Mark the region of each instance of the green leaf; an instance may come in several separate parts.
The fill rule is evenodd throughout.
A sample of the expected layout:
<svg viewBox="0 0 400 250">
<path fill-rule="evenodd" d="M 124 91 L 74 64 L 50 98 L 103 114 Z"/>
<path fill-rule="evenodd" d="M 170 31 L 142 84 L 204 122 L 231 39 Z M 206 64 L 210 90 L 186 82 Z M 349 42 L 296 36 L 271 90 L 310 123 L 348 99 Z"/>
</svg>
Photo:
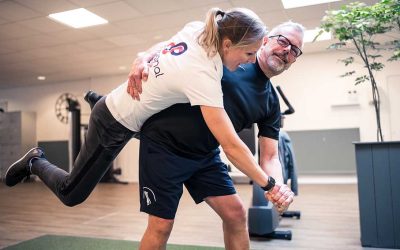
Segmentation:
<svg viewBox="0 0 400 250">
<path fill-rule="evenodd" d="M 350 57 L 344 59 L 340 59 L 339 61 L 344 63 L 345 65 L 346 66 L 347 66 L 352 63 L 354 62 L 354 57 L 350 56 Z"/>
<path fill-rule="evenodd" d="M 368 81 L 369 81 L 370 78 L 366 75 L 362 75 L 364 76 L 357 77 L 355 80 L 355 85 L 357 85 L 363 82 Z"/>
<path fill-rule="evenodd" d="M 377 58 L 382 57 L 382 55 L 367 55 L 368 57 L 373 59 L 374 60 Z"/>
<path fill-rule="evenodd" d="M 348 72 L 344 73 L 346 74 L 340 75 L 340 77 L 345 77 L 353 75 L 355 72 L 356 71 L 352 71 Z"/>
<path fill-rule="evenodd" d="M 384 64 L 377 62 L 372 62 L 374 63 L 370 63 L 370 66 L 371 70 L 379 71 L 383 69 L 384 68 Z"/>
<path fill-rule="evenodd" d="M 394 52 L 393 56 L 392 56 L 387 60 L 390 61 L 396 61 L 400 60 L 400 49 L 398 49 L 398 50 Z"/>
</svg>

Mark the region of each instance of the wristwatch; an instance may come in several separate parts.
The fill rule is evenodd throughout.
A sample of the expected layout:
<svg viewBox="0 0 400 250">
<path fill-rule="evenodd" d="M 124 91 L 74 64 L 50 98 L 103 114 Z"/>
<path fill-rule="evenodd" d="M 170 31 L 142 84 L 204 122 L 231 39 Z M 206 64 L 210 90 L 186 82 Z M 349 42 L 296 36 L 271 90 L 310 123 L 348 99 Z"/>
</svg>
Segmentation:
<svg viewBox="0 0 400 250">
<path fill-rule="evenodd" d="M 268 184 L 266 186 L 262 187 L 261 187 L 264 191 L 268 191 L 272 190 L 275 185 L 275 179 L 273 177 L 269 176 L 268 177 Z"/>
</svg>

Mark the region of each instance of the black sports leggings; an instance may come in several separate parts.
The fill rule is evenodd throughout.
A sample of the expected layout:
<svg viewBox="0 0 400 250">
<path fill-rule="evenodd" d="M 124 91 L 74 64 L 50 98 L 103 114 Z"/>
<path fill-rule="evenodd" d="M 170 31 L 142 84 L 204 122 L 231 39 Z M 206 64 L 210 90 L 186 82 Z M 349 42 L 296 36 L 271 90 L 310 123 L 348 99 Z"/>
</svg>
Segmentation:
<svg viewBox="0 0 400 250">
<path fill-rule="evenodd" d="M 94 107 L 91 113 L 89 121 L 88 130 L 80 151 L 74 163 L 70 174 L 65 171 L 52 164 L 45 159 L 38 159 L 33 161 L 31 170 L 33 174 L 37 175 L 53 192 L 66 206 L 74 206 L 83 202 L 90 194 L 100 180 L 107 171 L 113 161 L 125 145 L 131 139 L 135 132 L 128 129 L 113 118 L 105 103 L 105 97 L 103 97 Z"/>
</svg>

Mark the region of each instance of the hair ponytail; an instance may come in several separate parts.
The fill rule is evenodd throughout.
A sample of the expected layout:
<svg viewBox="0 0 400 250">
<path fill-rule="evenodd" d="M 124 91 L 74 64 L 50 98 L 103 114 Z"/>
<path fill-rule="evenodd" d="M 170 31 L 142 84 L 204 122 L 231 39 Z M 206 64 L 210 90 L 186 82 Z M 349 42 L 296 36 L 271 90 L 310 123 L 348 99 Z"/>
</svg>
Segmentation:
<svg viewBox="0 0 400 250">
<path fill-rule="evenodd" d="M 213 8 L 208 11 L 206 18 L 204 30 L 201 33 L 198 38 L 198 42 L 205 50 L 210 58 L 218 52 L 222 43 L 222 39 L 227 38 L 231 40 L 234 46 L 245 46 L 260 40 L 265 36 L 267 31 L 265 25 L 253 11 L 243 8 L 236 8 L 225 12 L 218 8 Z"/>
<path fill-rule="evenodd" d="M 214 56 L 217 52 L 220 41 L 218 29 L 217 17 L 218 15 L 222 16 L 226 14 L 220 9 L 218 8 L 211 8 L 207 13 L 206 17 L 204 30 L 202 32 L 199 36 L 198 39 L 199 44 L 206 50 L 208 56 L 210 57 Z"/>
</svg>

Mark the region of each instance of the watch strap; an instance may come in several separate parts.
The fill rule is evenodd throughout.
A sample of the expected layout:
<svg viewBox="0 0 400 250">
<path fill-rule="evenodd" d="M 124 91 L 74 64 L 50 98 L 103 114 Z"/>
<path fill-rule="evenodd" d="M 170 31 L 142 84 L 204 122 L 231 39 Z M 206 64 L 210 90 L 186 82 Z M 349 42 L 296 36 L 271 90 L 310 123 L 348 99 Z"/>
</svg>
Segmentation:
<svg viewBox="0 0 400 250">
<path fill-rule="evenodd" d="M 272 190 L 275 185 L 275 179 L 273 177 L 269 176 L 268 177 L 268 184 L 266 186 L 262 187 L 261 187 L 264 191 L 268 191 Z"/>
</svg>

